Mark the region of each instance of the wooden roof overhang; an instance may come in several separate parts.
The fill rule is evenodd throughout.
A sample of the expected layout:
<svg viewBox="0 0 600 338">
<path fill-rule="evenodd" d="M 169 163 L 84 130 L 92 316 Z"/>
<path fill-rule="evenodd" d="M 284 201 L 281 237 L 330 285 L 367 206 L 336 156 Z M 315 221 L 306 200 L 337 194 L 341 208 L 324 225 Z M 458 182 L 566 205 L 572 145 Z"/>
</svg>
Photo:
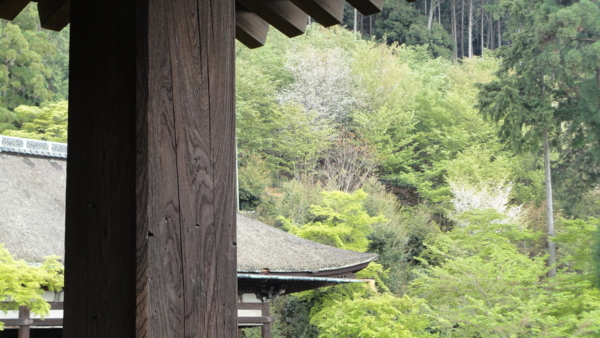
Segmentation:
<svg viewBox="0 0 600 338">
<path fill-rule="evenodd" d="M 254 293 L 266 299 L 270 299 L 273 295 L 268 293 L 274 291 L 280 295 L 304 291 L 332 285 L 351 283 L 361 283 L 365 281 L 353 278 L 312 277 L 306 276 L 272 275 L 248 274 L 237 274 L 238 283 L 238 293 Z"/>
<path fill-rule="evenodd" d="M 344 0 L 235 0 L 236 28 L 236 39 L 248 47 L 253 48 L 259 47 L 265 44 L 269 26 L 273 26 L 288 37 L 294 37 L 304 33 L 308 22 L 309 17 L 326 27 L 340 24 L 342 20 L 345 2 Z M 37 3 L 41 26 L 46 29 L 57 31 L 61 30 L 70 23 L 70 0 L 32 0 Z M 0 0 L 0 19 L 13 20 L 28 4 L 31 0 Z M 381 11 L 383 4 L 383 0 L 346 0 L 349 4 L 353 6 L 364 15 L 371 15 Z"/>
</svg>

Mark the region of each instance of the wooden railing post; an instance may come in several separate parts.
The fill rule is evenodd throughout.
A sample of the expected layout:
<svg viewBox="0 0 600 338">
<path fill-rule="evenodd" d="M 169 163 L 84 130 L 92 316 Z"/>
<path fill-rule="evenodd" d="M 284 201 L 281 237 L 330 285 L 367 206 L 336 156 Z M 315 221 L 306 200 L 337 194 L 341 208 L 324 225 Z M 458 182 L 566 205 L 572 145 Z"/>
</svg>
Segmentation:
<svg viewBox="0 0 600 338">
<path fill-rule="evenodd" d="M 30 336 L 30 325 L 28 325 L 32 323 L 32 321 L 30 318 L 30 310 L 25 306 L 20 306 L 19 309 L 19 319 L 23 321 L 25 325 L 20 325 L 19 327 L 18 338 L 29 338 Z"/>
</svg>

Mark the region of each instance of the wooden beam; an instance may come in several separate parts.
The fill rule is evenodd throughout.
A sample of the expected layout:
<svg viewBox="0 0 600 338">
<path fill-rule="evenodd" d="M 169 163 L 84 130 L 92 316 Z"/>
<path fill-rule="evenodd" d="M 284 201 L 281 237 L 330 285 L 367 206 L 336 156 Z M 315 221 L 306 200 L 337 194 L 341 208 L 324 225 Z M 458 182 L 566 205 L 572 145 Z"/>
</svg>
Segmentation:
<svg viewBox="0 0 600 338">
<path fill-rule="evenodd" d="M 68 290 L 65 294 L 64 336 L 93 338 L 168 337 L 229 338 L 236 336 L 237 279 L 236 274 L 235 153 L 235 97 L 234 93 L 235 19 L 235 0 L 102 0 L 104 1 L 73 1 L 69 77 L 69 163 L 67 178 L 65 277 Z"/>
<path fill-rule="evenodd" d="M 257 15 L 246 8 L 238 2 L 236 2 L 236 39 L 241 42 L 249 48 L 255 48 L 263 46 L 266 40 L 269 27 L 269 24 Z"/>
<path fill-rule="evenodd" d="M 238 303 L 238 309 L 241 310 L 262 310 L 263 308 L 263 303 Z"/>
<path fill-rule="evenodd" d="M 383 0 L 345 0 L 354 7 L 360 12 L 364 15 L 370 15 L 375 14 L 381 12 L 383 5 Z"/>
<path fill-rule="evenodd" d="M 290 37 L 294 37 L 304 33 L 308 22 L 308 15 L 295 5 L 293 4 L 291 0 L 238 0 L 238 2 L 251 11 L 255 13 L 264 20 L 287 36 Z"/>
<path fill-rule="evenodd" d="M 0 0 L 0 19 L 12 20 L 26 7 L 30 0 Z"/>
<path fill-rule="evenodd" d="M 1 319 L 5 326 L 62 326 L 63 322 L 63 318 L 47 318 L 43 320 L 38 318 L 34 318 L 32 319 Z"/>
<path fill-rule="evenodd" d="M 64 308 L 64 303 L 62 302 L 48 302 L 52 310 L 63 310 Z M 7 305 L 12 302 L 0 302 L 0 304 L 5 305 Z"/>
<path fill-rule="evenodd" d="M 258 324 L 269 323 L 273 323 L 274 321 L 272 317 L 238 317 L 238 325 L 249 324 Z"/>
<path fill-rule="evenodd" d="M 328 27 L 342 23 L 345 0 L 292 0 L 292 2 L 312 18 L 323 26 Z"/>
<path fill-rule="evenodd" d="M 38 9 L 41 26 L 46 29 L 57 31 L 61 31 L 70 21 L 70 0 L 40 0 L 38 3 Z"/>
</svg>

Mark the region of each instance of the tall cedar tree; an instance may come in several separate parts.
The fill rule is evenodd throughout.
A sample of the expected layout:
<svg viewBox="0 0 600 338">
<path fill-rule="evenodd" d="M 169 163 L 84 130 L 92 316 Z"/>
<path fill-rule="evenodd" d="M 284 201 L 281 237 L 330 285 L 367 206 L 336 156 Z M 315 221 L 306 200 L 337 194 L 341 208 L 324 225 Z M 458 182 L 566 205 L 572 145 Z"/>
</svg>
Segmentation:
<svg viewBox="0 0 600 338">
<path fill-rule="evenodd" d="M 480 112 L 500 124 L 500 137 L 515 149 L 521 151 L 538 151 L 543 141 L 546 158 L 549 138 L 561 156 L 558 176 L 563 183 L 576 184 L 589 187 L 598 181 L 600 170 L 600 63 L 600 5 L 598 1 L 585 0 L 579 1 L 541 0 L 532 1 L 514 0 L 508 4 L 511 15 L 508 37 L 511 43 L 501 50 L 502 63 L 497 80 L 481 86 L 479 101 Z M 548 177 L 549 235 L 553 236 L 550 181 Z M 553 261 L 552 245 L 550 241 L 550 262 Z M 549 165 L 546 170 L 549 174 Z"/>
</svg>

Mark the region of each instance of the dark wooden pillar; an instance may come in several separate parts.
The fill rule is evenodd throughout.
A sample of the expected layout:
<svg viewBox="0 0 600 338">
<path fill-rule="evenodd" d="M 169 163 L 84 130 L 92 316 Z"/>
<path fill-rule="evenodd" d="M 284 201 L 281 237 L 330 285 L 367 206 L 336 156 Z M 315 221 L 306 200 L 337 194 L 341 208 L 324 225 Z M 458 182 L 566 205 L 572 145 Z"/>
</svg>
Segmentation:
<svg viewBox="0 0 600 338">
<path fill-rule="evenodd" d="M 235 150 L 234 145 L 234 0 L 106 0 L 106 1 L 71 1 L 71 36 L 69 150 L 67 185 L 65 318 L 64 333 L 67 338 L 90 337 L 234 337 L 236 333 L 236 263 L 234 181 Z"/>
<path fill-rule="evenodd" d="M 30 310 L 25 306 L 20 306 L 19 309 L 19 319 L 23 320 L 28 323 L 32 323 L 30 321 Z M 18 338 L 29 338 L 30 336 L 30 326 L 28 325 L 23 325 L 19 326 L 18 334 Z"/>
<path fill-rule="evenodd" d="M 272 323 L 268 322 L 267 323 L 263 323 L 261 330 L 262 336 L 262 338 L 271 338 L 271 324 Z M 268 302 L 263 301 L 262 306 L 262 316 L 265 317 L 269 317 L 270 315 L 270 303 Z"/>
</svg>

